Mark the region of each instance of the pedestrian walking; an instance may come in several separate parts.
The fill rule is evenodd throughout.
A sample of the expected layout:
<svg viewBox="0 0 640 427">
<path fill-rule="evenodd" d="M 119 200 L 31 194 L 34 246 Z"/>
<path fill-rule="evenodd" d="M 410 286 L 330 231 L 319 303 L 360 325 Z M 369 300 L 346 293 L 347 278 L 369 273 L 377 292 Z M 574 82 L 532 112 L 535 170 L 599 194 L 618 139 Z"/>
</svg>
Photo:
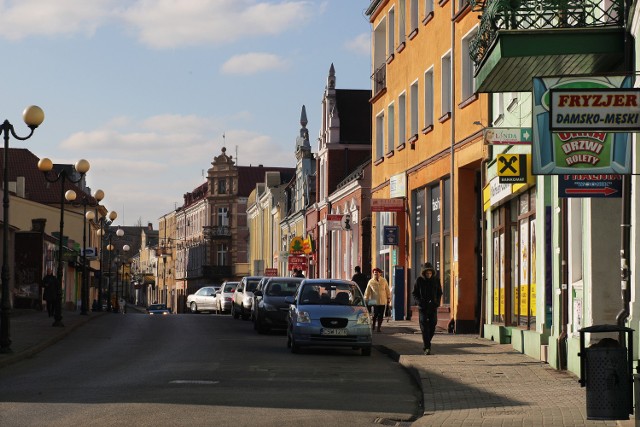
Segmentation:
<svg viewBox="0 0 640 427">
<path fill-rule="evenodd" d="M 46 275 L 42 278 L 42 286 L 44 290 L 43 297 L 46 302 L 47 311 L 50 318 L 54 315 L 55 305 L 55 301 L 57 293 L 58 287 L 58 281 L 56 277 L 52 274 L 52 269 L 48 267 Z"/>
<path fill-rule="evenodd" d="M 363 294 L 366 290 L 367 284 L 368 284 L 368 280 L 366 276 L 361 272 L 361 270 L 360 266 L 355 266 L 354 270 L 355 274 L 353 275 L 351 280 L 357 284 Z"/>
<path fill-rule="evenodd" d="M 413 292 L 414 299 L 419 308 L 419 323 L 422 335 L 423 343 L 423 351 L 425 355 L 431 354 L 431 342 L 436 330 L 437 318 L 437 309 L 440 305 L 440 301 L 442 296 L 442 290 L 439 278 L 436 274 L 436 272 L 431 263 L 427 262 L 422 270 L 421 275 L 417 277 Z"/>
<path fill-rule="evenodd" d="M 303 278 L 305 277 L 302 270 L 300 269 L 294 269 L 294 277 Z"/>
<path fill-rule="evenodd" d="M 364 296 L 367 305 L 373 307 L 373 314 L 372 329 L 381 332 L 381 326 L 385 313 L 385 309 L 391 300 L 391 292 L 387 280 L 382 275 L 382 270 L 378 268 L 374 268 L 372 272 L 373 276 L 369 281 L 366 288 Z"/>
</svg>

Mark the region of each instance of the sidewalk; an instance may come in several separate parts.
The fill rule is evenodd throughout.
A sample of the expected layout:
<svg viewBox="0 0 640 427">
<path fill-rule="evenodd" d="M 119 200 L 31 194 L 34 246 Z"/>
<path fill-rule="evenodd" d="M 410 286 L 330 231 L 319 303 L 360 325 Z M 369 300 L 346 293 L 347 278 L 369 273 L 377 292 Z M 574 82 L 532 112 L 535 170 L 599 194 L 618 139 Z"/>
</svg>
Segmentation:
<svg viewBox="0 0 640 427">
<path fill-rule="evenodd" d="M 423 390 L 424 404 L 424 415 L 414 422 L 413 426 L 612 426 L 632 427 L 635 421 L 592 421 L 586 419 L 586 389 L 579 386 L 578 378 L 567 372 L 555 370 L 546 364 L 515 351 L 510 344 L 501 344 L 473 335 L 455 335 L 439 330 L 432 342 L 433 355 L 422 355 L 422 339 L 417 321 L 392 321 L 383 323 L 382 332 L 374 334 L 374 345 L 382 351 L 386 352 L 411 372 Z"/>
<path fill-rule="evenodd" d="M 555 370 L 546 364 L 519 353 L 509 345 L 500 344 L 472 335 L 456 335 L 438 331 L 431 346 L 434 354 L 427 356 L 422 355 L 422 344 L 417 321 L 384 321 L 381 333 L 374 333 L 374 346 L 405 367 L 415 378 L 423 393 L 424 415 L 413 422 L 412 426 L 484 426 L 617 426 L 632 427 L 635 421 L 591 421 L 586 419 L 585 388 L 579 387 L 578 378 L 569 373 Z M 48 318 L 47 313 L 30 310 L 14 310 L 10 319 L 11 354 L 0 354 L 0 368 L 33 355 L 63 338 L 77 328 L 87 322 L 110 313 L 104 312 L 90 312 L 87 316 L 76 312 L 63 312 L 63 327 L 52 327 L 53 318 Z M 136 310 L 140 308 L 129 305 L 127 309 Z"/>
</svg>

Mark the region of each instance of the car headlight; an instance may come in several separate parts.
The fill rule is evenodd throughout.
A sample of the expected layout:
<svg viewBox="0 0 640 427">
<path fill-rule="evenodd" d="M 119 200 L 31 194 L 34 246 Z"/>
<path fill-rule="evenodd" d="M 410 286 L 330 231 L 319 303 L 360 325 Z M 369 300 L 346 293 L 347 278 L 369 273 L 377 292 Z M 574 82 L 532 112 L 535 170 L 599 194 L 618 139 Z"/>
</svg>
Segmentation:
<svg viewBox="0 0 640 427">
<path fill-rule="evenodd" d="M 311 323 L 311 319 L 309 313 L 305 311 L 300 311 L 298 312 L 297 321 L 299 323 Z"/>
<path fill-rule="evenodd" d="M 357 324 L 360 325 L 370 325 L 370 318 L 369 313 L 365 312 L 361 312 L 357 317 Z"/>
</svg>

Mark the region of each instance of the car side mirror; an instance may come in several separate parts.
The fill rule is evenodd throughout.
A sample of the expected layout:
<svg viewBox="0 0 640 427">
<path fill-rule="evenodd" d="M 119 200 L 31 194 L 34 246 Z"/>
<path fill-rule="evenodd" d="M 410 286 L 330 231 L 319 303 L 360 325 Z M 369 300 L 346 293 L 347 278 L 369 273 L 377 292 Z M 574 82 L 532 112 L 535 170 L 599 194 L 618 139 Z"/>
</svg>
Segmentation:
<svg viewBox="0 0 640 427">
<path fill-rule="evenodd" d="M 243 292 L 241 288 L 239 288 L 235 290 L 237 291 L 235 292 L 242 293 Z"/>
<path fill-rule="evenodd" d="M 293 296 L 286 296 L 284 300 L 284 302 L 291 305 L 295 305 L 295 300 Z"/>
</svg>

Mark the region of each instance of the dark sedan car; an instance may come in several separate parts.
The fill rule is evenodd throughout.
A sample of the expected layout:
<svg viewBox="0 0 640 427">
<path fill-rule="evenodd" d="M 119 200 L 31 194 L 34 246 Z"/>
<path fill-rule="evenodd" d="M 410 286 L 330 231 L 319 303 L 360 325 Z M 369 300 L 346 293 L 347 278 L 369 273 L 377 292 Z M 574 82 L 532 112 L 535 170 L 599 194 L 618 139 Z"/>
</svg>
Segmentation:
<svg viewBox="0 0 640 427">
<path fill-rule="evenodd" d="M 254 294 L 257 302 L 255 309 L 254 328 L 260 333 L 266 333 L 275 328 L 285 329 L 287 325 L 287 317 L 289 308 L 289 304 L 284 301 L 287 296 L 293 296 L 303 279 L 292 277 L 269 277 L 260 290 L 256 290 Z"/>
</svg>

